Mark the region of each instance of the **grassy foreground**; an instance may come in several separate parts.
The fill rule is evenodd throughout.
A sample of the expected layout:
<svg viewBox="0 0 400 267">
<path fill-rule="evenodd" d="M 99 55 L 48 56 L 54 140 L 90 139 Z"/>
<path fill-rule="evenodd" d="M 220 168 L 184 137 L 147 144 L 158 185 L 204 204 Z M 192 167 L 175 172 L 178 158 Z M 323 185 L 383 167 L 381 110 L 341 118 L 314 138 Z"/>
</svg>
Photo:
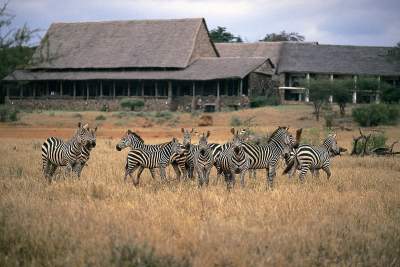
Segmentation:
<svg viewBox="0 0 400 267">
<path fill-rule="evenodd" d="M 0 145 L 0 266 L 186 266 L 294 266 L 327 265 L 400 266 L 400 158 L 354 158 L 347 156 L 334 158 L 331 181 L 327 181 L 322 172 L 319 180 L 308 175 L 305 185 L 281 175 L 282 168 L 278 169 L 275 191 L 265 191 L 264 172 L 259 171 L 256 180 L 246 179 L 246 188 L 242 189 L 238 186 L 230 193 L 226 192 L 223 182 L 216 183 L 214 172 L 211 178 L 211 185 L 206 189 L 198 190 L 196 182 L 180 182 L 173 180 L 171 171 L 168 184 L 152 179 L 145 170 L 139 189 L 122 181 L 125 152 L 115 152 L 115 140 L 100 139 L 80 180 L 62 178 L 49 187 L 45 182 L 40 170 L 40 147 L 42 139 L 22 139 L 2 138 Z"/>
</svg>

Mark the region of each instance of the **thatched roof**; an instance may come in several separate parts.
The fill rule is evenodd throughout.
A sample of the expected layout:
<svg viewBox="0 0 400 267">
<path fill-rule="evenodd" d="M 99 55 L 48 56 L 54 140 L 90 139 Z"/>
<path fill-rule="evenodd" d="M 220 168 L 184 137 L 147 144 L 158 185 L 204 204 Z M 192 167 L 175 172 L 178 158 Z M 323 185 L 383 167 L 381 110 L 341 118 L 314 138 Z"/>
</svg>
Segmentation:
<svg viewBox="0 0 400 267">
<path fill-rule="evenodd" d="M 152 20 L 117 21 L 73 23 L 53 23 L 33 56 L 31 69 L 69 69 L 134 68 L 184 68 L 188 65 L 195 46 L 196 37 L 200 29 L 207 29 L 201 26 L 205 21 L 201 17 L 192 19 Z M 218 52 L 214 49 L 216 56 Z"/>
<path fill-rule="evenodd" d="M 260 43 L 240 44 L 216 44 L 217 49 L 222 57 L 248 57 L 254 56 L 270 58 L 275 65 L 278 73 L 290 72 L 307 73 L 346 74 L 373 75 L 400 75 L 400 64 L 388 61 L 386 56 L 390 47 L 351 46 L 337 45 L 323 45 L 311 42 L 258 42 Z"/>
<path fill-rule="evenodd" d="M 316 73 L 339 74 L 379 75 L 400 75 L 400 65 L 389 61 L 387 58 L 389 47 L 352 46 L 342 45 L 323 45 L 307 43 L 285 43 L 281 55 L 282 55 L 278 66 L 278 72 L 305 72 Z"/>
<path fill-rule="evenodd" d="M 110 71 L 92 70 L 94 71 L 46 71 L 40 70 L 36 71 L 26 70 L 17 70 L 12 74 L 8 75 L 4 80 L 8 81 L 19 80 L 31 81 L 34 80 L 112 80 L 122 80 L 126 79 L 139 80 L 196 80 L 200 81 L 205 80 L 232 79 L 243 78 L 263 64 L 272 64 L 269 59 L 260 58 L 201 58 L 197 60 L 185 69 L 179 70 L 158 70 L 138 71 L 140 70 L 124 71 L 120 70 Z"/>
</svg>

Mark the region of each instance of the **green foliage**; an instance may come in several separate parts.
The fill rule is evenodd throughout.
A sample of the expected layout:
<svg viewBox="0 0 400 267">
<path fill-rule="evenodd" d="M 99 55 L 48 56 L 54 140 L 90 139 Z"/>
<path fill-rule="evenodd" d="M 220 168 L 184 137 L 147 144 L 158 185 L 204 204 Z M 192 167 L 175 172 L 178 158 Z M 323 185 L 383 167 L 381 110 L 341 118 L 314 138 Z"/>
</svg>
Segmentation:
<svg viewBox="0 0 400 267">
<path fill-rule="evenodd" d="M 311 79 L 309 80 L 302 80 L 300 83 L 303 87 L 308 88 L 309 92 L 310 101 L 312 101 L 314 107 L 314 111 L 316 118 L 317 122 L 319 120 L 321 108 L 323 104 L 327 102 L 328 98 L 332 91 L 332 82 L 328 80 L 318 79 Z"/>
<path fill-rule="evenodd" d="M 261 107 L 269 105 L 271 105 L 275 106 L 280 104 L 280 100 L 279 97 L 280 96 L 272 95 L 268 97 L 263 96 L 259 96 L 253 97 L 250 99 L 250 107 L 253 108 Z"/>
<path fill-rule="evenodd" d="M 241 120 L 238 116 L 232 116 L 230 120 L 230 126 L 235 127 L 241 126 L 243 124 Z"/>
<path fill-rule="evenodd" d="M 352 91 L 354 87 L 354 81 L 351 79 L 346 79 L 344 80 L 336 80 L 330 81 L 331 83 L 331 93 L 333 97 L 335 102 L 339 105 L 341 117 L 345 115 L 345 108 L 348 103 L 351 103 L 352 99 Z"/>
<path fill-rule="evenodd" d="M 335 117 L 333 112 L 328 112 L 330 113 L 326 113 L 324 116 L 325 122 L 325 126 L 328 128 L 332 128 L 333 126 L 334 121 L 334 117 Z"/>
<path fill-rule="evenodd" d="M 241 37 L 240 36 L 236 36 L 233 34 L 227 31 L 225 27 L 218 26 L 216 29 L 212 29 L 210 32 L 210 36 L 213 42 L 218 43 L 241 43 L 242 41 Z"/>
<path fill-rule="evenodd" d="M 387 141 L 387 136 L 383 133 L 379 133 L 377 134 L 373 134 L 368 141 L 366 149 L 366 151 L 371 151 L 371 150 L 376 148 L 387 147 L 386 143 Z M 356 153 L 361 153 L 361 152 L 363 149 L 365 142 L 365 140 L 363 139 L 357 142 Z M 354 140 L 353 142 L 353 147 L 354 145 Z"/>
<path fill-rule="evenodd" d="M 96 116 L 95 120 L 106 120 L 106 117 L 103 115 L 100 115 Z"/>
<path fill-rule="evenodd" d="M 178 260 L 171 256 L 159 256 L 155 254 L 154 249 L 145 246 L 127 245 L 121 246 L 116 246 L 112 248 L 112 250 L 110 266 L 125 266 L 130 267 L 141 266 L 145 267 L 146 266 L 151 267 L 164 266 L 168 267 L 171 266 L 183 266 L 181 267 L 191 266 L 187 260 Z"/>
<path fill-rule="evenodd" d="M 354 120 L 362 126 L 366 126 L 367 127 L 372 126 L 392 124 L 396 124 L 399 118 L 400 110 L 398 105 L 378 104 L 369 104 L 371 105 L 360 106 L 353 109 L 352 114 Z"/>
<path fill-rule="evenodd" d="M 125 98 L 127 99 L 122 99 L 120 102 L 121 107 L 125 108 L 129 108 L 132 112 L 133 111 L 138 108 L 140 108 L 144 106 L 144 101 L 142 100 L 137 99 L 133 99 Z"/>
<path fill-rule="evenodd" d="M 386 103 L 400 103 L 400 88 L 397 88 L 389 86 L 385 86 L 385 87 L 381 89 L 381 100 Z"/>
<path fill-rule="evenodd" d="M 3 105 L 4 106 L 0 106 L 0 122 L 3 122 L 16 121 L 19 119 L 18 116 L 19 110 L 14 107 Z"/>
<path fill-rule="evenodd" d="M 305 37 L 296 32 L 290 32 L 282 31 L 278 33 L 274 33 L 266 34 L 266 36 L 262 39 L 260 41 L 270 42 L 285 41 L 301 41 L 301 42 L 305 40 Z"/>
</svg>

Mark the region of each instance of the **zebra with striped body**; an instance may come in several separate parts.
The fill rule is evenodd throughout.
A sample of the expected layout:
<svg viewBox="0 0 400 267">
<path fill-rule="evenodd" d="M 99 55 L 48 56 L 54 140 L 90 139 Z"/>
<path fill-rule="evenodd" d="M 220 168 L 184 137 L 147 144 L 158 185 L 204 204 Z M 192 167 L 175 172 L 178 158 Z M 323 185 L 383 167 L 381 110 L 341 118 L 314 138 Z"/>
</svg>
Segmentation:
<svg viewBox="0 0 400 267">
<path fill-rule="evenodd" d="M 206 135 L 203 133 L 199 140 L 198 148 L 200 148 L 195 152 L 194 157 L 194 167 L 198 175 L 199 187 L 201 187 L 204 183 L 208 186 L 209 180 L 209 176 L 211 169 L 214 164 L 214 159 L 211 147 L 210 146 L 207 141 L 208 137 L 210 136 L 210 132 L 208 131 Z"/>
<path fill-rule="evenodd" d="M 74 135 L 69 141 L 65 142 L 63 140 L 53 137 L 48 138 L 42 145 L 42 168 L 45 177 L 51 184 L 52 178 L 58 166 L 66 166 L 66 172 L 73 170 L 78 174 L 75 168 L 77 164 L 81 164 L 78 161 L 81 155 L 82 149 L 85 145 L 90 144 L 95 144 L 96 140 L 94 139 L 88 126 L 88 124 L 82 125 L 79 121 L 78 128 Z"/>
<path fill-rule="evenodd" d="M 327 175 L 327 179 L 329 179 L 331 175 L 330 166 L 330 157 L 340 154 L 340 149 L 337 144 L 336 133 L 328 135 L 321 146 L 315 146 L 303 144 L 298 146 L 293 152 L 290 157 L 288 161 L 288 165 L 282 174 L 287 174 L 290 170 L 300 169 L 300 173 L 299 178 L 301 182 L 304 182 L 304 177 L 309 169 L 313 175 L 319 176 L 319 170 L 322 169 Z"/>
<path fill-rule="evenodd" d="M 278 127 L 271 135 L 269 139 L 267 144 L 263 145 L 259 145 L 244 143 L 243 148 L 249 158 L 250 164 L 249 169 L 265 169 L 267 175 L 266 180 L 267 188 L 273 189 L 273 181 L 276 174 L 276 169 L 278 161 L 280 157 L 290 153 L 290 151 L 296 144 L 295 138 L 288 132 L 289 127 Z"/>
<path fill-rule="evenodd" d="M 173 140 L 169 142 L 164 144 L 158 151 L 153 152 L 146 150 L 140 149 L 134 149 L 129 151 L 126 163 L 124 181 L 126 181 L 128 174 L 131 178 L 133 172 L 139 167 L 136 180 L 137 181 L 133 180 L 134 185 L 137 186 L 139 182 L 142 171 L 146 168 L 152 169 L 159 168 L 160 170 L 160 175 L 163 181 L 166 181 L 166 176 L 165 169 L 170 162 L 171 158 L 175 153 L 179 154 L 183 153 L 182 147 L 174 137 Z"/>
<path fill-rule="evenodd" d="M 244 178 L 245 172 L 249 169 L 250 165 L 250 161 L 248 156 L 244 149 L 244 144 L 239 132 L 232 128 L 230 132 L 234 135 L 231 143 L 229 143 L 228 148 L 221 151 L 219 156 L 216 161 L 218 162 L 218 166 L 223 173 L 226 181 L 228 191 L 235 183 L 235 178 L 236 174 L 240 174 L 241 185 L 244 186 Z"/>
<path fill-rule="evenodd" d="M 91 142 L 87 142 L 82 148 L 80 156 L 78 158 L 78 164 L 75 165 L 75 166 L 74 170 L 77 174 L 79 178 L 83 169 L 87 164 L 88 160 L 89 160 L 91 151 L 96 145 L 96 135 L 97 127 L 94 128 L 96 129 L 91 129 L 90 132 L 92 136 L 92 140 Z"/>
<path fill-rule="evenodd" d="M 166 143 L 158 144 L 145 144 L 143 139 L 136 133 L 128 129 L 125 134 L 120 140 L 116 146 L 116 151 L 120 151 L 128 147 L 132 149 L 141 149 L 148 152 L 156 152 L 160 150 Z M 184 156 L 173 155 L 173 160 L 172 158 L 171 163 L 175 171 L 177 180 L 180 180 L 181 172 L 184 173 L 186 171 L 184 163 L 178 162 L 175 159 L 179 157 L 180 158 Z M 155 177 L 155 169 L 149 168 L 151 174 L 154 179 Z"/>
</svg>

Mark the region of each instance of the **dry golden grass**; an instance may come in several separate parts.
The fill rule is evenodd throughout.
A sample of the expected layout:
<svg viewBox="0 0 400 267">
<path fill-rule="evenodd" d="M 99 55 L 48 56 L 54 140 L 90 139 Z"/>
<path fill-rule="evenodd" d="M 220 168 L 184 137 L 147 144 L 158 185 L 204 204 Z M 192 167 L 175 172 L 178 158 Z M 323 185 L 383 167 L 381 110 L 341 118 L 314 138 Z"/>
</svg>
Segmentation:
<svg viewBox="0 0 400 267">
<path fill-rule="evenodd" d="M 283 266 L 337 265 L 400 266 L 400 158 L 380 158 L 374 157 L 356 158 L 348 156 L 337 157 L 333 160 L 332 177 L 328 182 L 322 172 L 319 180 L 308 175 L 306 184 L 300 184 L 297 179 L 291 180 L 281 175 L 282 167 L 278 171 L 275 191 L 265 191 L 265 173 L 259 170 L 257 180 L 246 179 L 246 187 L 241 189 L 239 184 L 228 194 L 222 181 L 215 185 L 215 172 L 211 178 L 211 186 L 198 190 L 196 181 L 180 182 L 174 180 L 171 169 L 167 184 L 151 178 L 146 170 L 138 188 L 123 182 L 123 168 L 127 151 L 115 152 L 116 139 L 100 138 L 87 167 L 83 171 L 81 180 L 69 178 L 58 180 L 50 186 L 44 181 L 40 166 L 40 147 L 43 139 L 2 138 L 0 142 L 0 243 L 0 266 L 28 265 L 33 266 L 129 266 L 128 262 L 133 260 L 146 266 L 182 265 L 207 266 Z M 339 143 L 350 144 L 351 133 L 339 133 Z M 398 134 L 400 129 L 392 127 L 388 129 L 392 136 Z M 166 137 L 149 141 L 151 142 L 165 141 Z M 221 127 L 221 131 L 228 132 L 226 125 Z M 153 247 L 156 254 L 150 254 Z"/>
</svg>

